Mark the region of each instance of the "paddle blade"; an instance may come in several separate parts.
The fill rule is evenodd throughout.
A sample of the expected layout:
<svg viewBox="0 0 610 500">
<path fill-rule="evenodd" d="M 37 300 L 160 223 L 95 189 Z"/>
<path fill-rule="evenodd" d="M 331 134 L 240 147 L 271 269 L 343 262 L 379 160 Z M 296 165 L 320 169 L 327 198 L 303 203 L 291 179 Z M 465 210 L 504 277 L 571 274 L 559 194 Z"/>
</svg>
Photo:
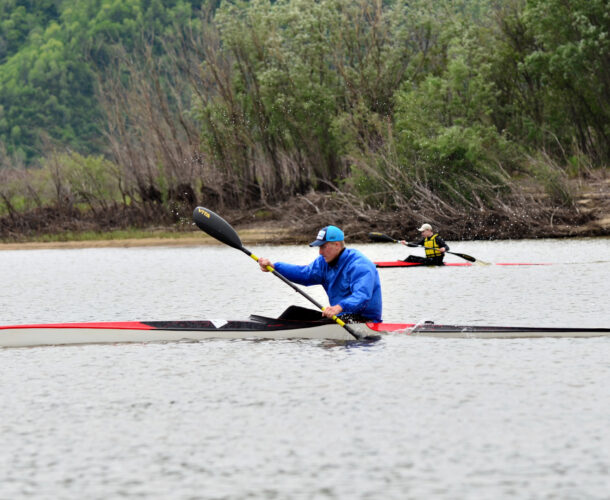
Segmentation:
<svg viewBox="0 0 610 500">
<path fill-rule="evenodd" d="M 212 237 L 236 249 L 243 250 L 243 245 L 238 235 L 231 225 L 221 217 L 210 210 L 203 207 L 196 207 L 193 213 L 193 219 L 197 226 L 203 231 Z"/>
<path fill-rule="evenodd" d="M 469 255 L 461 253 L 451 252 L 447 252 L 450 253 L 471 262 L 476 262 L 477 260 L 477 259 Z"/>
<path fill-rule="evenodd" d="M 476 264 L 484 266 L 488 266 L 492 264 L 491 263 L 484 261 L 479 260 L 481 259 L 476 259 Z"/>
<path fill-rule="evenodd" d="M 381 242 L 396 242 L 398 241 L 385 234 L 377 232 L 371 232 L 367 234 L 369 235 L 368 236 L 371 240 Z"/>
</svg>

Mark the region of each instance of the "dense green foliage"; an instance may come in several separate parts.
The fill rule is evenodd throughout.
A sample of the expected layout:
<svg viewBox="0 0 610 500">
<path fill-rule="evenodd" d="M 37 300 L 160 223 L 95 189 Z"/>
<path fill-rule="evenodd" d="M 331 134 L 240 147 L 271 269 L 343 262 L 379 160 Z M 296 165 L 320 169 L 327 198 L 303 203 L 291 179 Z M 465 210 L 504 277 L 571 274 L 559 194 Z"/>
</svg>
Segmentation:
<svg viewBox="0 0 610 500">
<path fill-rule="evenodd" d="M 370 201 L 396 203 L 396 196 L 408 201 L 418 187 L 429 193 L 464 204 L 481 204 L 498 194 L 508 177 L 529 170 L 527 158 L 540 153 L 563 157 L 564 163 L 582 155 L 595 164 L 607 165 L 610 98 L 609 74 L 610 12 L 608 1 L 508 0 L 504 2 L 454 0 L 395 2 L 324 0 L 291 0 L 276 2 L 257 0 L 247 3 L 224 3 L 215 17 L 222 49 L 209 53 L 205 63 L 210 82 L 207 88 L 221 88 L 222 92 L 206 93 L 199 111 L 208 148 L 217 163 L 246 183 L 250 191 L 265 197 L 274 192 L 289 193 L 338 181 L 351 166 L 356 189 Z"/>
<path fill-rule="evenodd" d="M 471 208 L 489 207 L 509 190 L 511 179 L 528 175 L 547 185 L 555 203 L 571 203 L 562 180 L 592 166 L 606 166 L 610 158 L 610 0 L 383 0 L 233 0 L 224 2 L 173 0 L 6 0 L 0 7 L 0 161 L 5 166 L 39 158 L 44 172 L 67 190 L 64 198 L 95 211 L 106 201 L 166 205 L 203 199 L 209 204 L 251 205 L 316 190 L 346 189 L 373 207 L 397 208 L 431 199 Z M 6 208 L 18 206 L 7 187 L 0 195 Z M 59 156 L 52 151 L 59 146 L 80 152 Z M 31 179 L 28 190 L 37 191 Z"/>
<path fill-rule="evenodd" d="M 9 153 L 27 161 L 45 153 L 45 146 L 41 139 L 45 136 L 54 143 L 74 148 L 82 152 L 100 152 L 105 148 L 100 136 L 103 129 L 102 114 L 97 103 L 94 89 L 97 76 L 103 75 L 117 46 L 132 52 L 144 39 L 151 42 L 163 39 L 194 16 L 202 1 L 170 0 L 4 0 L 0 5 L 0 138 Z"/>
</svg>

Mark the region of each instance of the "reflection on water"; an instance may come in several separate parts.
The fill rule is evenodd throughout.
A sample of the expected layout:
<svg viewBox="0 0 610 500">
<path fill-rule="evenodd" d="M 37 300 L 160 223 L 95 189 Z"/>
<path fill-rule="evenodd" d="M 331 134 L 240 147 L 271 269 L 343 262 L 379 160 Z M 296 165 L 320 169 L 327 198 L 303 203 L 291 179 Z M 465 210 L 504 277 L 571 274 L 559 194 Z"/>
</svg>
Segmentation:
<svg viewBox="0 0 610 500">
<path fill-rule="evenodd" d="M 376 344 L 343 346 L 321 341 L 224 341 L 131 345 L 101 345 L 0 350 L 1 461 L 0 498 L 480 498 L 607 498 L 610 451 L 607 414 L 610 403 L 610 339 L 445 340 L 391 335 Z M 250 314 L 277 315 L 289 304 L 310 305 L 302 297 L 239 252 L 227 247 L 0 251 L 0 324 L 39 322 L 243 318 Z M 384 295 L 384 317 L 387 321 L 522 325 L 610 327 L 610 263 L 591 263 L 610 254 L 608 239 L 450 243 L 453 249 L 490 262 L 531 261 L 553 262 L 553 266 L 389 269 L 380 271 Z M 297 263 L 310 262 L 316 251 L 306 247 L 252 247 L 255 254 Z M 357 246 L 376 261 L 405 257 L 408 250 L 395 244 Z M 306 291 L 323 303 L 324 292 L 316 286 Z"/>
</svg>

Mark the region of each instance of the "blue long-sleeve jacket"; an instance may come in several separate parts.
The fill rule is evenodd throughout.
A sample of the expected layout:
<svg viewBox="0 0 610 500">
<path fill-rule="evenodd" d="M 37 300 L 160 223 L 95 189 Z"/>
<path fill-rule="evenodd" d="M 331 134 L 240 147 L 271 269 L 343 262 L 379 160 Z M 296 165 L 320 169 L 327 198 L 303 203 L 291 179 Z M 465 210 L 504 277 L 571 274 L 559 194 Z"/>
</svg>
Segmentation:
<svg viewBox="0 0 610 500">
<path fill-rule="evenodd" d="M 322 285 L 326 291 L 331 306 L 340 305 L 343 309 L 342 314 L 358 314 L 377 322 L 382 321 L 382 296 L 379 275 L 374 264 L 358 250 L 346 248 L 334 263 L 330 266 L 321 255 L 308 265 L 301 266 L 280 262 L 274 263 L 275 269 L 289 280 L 302 285 Z"/>
</svg>

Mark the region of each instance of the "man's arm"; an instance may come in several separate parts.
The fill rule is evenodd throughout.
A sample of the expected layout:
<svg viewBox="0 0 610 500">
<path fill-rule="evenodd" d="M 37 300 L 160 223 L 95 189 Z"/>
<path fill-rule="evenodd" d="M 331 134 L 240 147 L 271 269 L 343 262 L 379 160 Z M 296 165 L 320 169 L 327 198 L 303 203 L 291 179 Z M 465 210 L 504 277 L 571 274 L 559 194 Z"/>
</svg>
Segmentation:
<svg viewBox="0 0 610 500">
<path fill-rule="evenodd" d="M 414 247 L 423 246 L 425 240 L 423 239 L 418 242 L 408 242 L 404 240 L 402 240 L 399 242 L 406 246 L 410 247 Z"/>
<path fill-rule="evenodd" d="M 291 281 L 305 286 L 322 284 L 322 273 L 320 270 L 320 259 L 324 260 L 321 256 L 307 265 L 297 265 L 280 262 L 276 262 L 274 265 L 275 270 Z"/>
<path fill-rule="evenodd" d="M 450 249 L 450 248 L 444 240 L 439 236 L 437 236 L 436 240 L 439 247 L 445 249 L 445 251 L 449 251 Z"/>
<path fill-rule="evenodd" d="M 258 261 L 260 268 L 263 272 L 269 272 L 274 270 L 289 280 L 302 285 L 319 284 L 314 282 L 310 282 L 316 273 L 312 272 L 313 263 L 307 266 L 294 265 L 282 262 L 272 263 L 268 258 L 260 257 Z"/>
</svg>

